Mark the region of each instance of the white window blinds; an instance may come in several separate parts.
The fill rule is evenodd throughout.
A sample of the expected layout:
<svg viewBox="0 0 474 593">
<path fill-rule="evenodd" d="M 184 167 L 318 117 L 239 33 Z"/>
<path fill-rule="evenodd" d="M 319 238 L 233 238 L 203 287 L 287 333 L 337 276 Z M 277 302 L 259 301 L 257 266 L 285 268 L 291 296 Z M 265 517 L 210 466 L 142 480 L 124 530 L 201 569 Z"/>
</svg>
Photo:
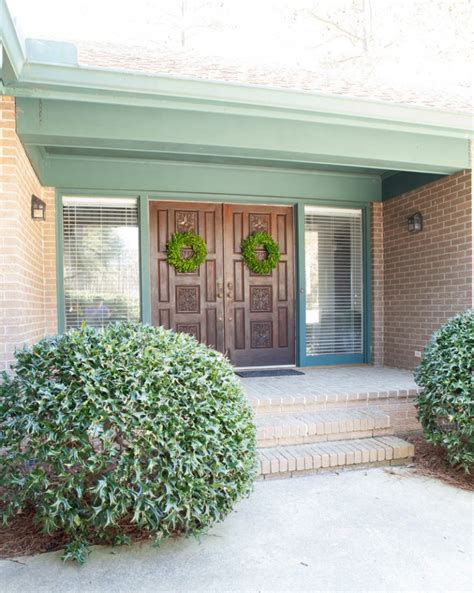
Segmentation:
<svg viewBox="0 0 474 593">
<path fill-rule="evenodd" d="M 63 197 L 63 249 L 64 271 L 65 311 L 66 330 L 75 327 L 83 322 L 98 327 L 110 322 L 122 320 L 139 321 L 140 314 L 138 208 L 136 199 Z"/>
<path fill-rule="evenodd" d="M 306 287 L 306 355 L 362 353 L 363 344 L 362 227 L 362 218 L 360 210 L 305 206 L 305 253 Z"/>
</svg>

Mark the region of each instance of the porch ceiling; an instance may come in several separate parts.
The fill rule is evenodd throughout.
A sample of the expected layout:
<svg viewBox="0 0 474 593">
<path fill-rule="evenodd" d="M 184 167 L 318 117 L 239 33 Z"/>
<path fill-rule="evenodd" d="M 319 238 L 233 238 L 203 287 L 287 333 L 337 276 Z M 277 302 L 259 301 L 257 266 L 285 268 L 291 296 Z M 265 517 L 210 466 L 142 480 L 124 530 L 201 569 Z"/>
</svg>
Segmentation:
<svg viewBox="0 0 474 593">
<path fill-rule="evenodd" d="M 385 176 L 390 172 L 403 171 L 420 174 L 449 174 L 468 167 L 468 141 L 464 138 L 423 133 L 419 131 L 381 128 L 307 114 L 257 114 L 245 110 L 226 112 L 194 109 L 185 106 L 159 107 L 97 103 L 65 100 L 17 97 L 17 131 L 42 182 L 46 185 L 72 187 L 82 172 L 89 176 L 91 166 L 100 167 L 106 163 L 112 178 L 118 179 L 125 168 L 136 169 L 139 163 L 149 171 L 152 164 L 179 163 L 296 170 L 310 172 L 327 171 L 355 175 Z M 75 179 L 64 179 L 65 164 L 75 170 Z"/>
</svg>

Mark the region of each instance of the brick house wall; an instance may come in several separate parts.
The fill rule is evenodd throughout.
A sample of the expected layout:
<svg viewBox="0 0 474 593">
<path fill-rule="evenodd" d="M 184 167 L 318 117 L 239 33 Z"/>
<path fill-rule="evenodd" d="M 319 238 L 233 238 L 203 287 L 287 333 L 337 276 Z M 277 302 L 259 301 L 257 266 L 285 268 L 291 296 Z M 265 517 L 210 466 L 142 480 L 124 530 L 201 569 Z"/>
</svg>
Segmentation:
<svg viewBox="0 0 474 593">
<path fill-rule="evenodd" d="M 471 171 L 464 171 L 431 183 L 391 199 L 381 204 L 373 204 L 372 212 L 373 335 L 373 363 L 410 369 L 414 368 L 421 360 L 415 356 L 415 351 L 421 352 L 435 330 L 453 315 L 472 306 L 472 226 Z M 407 229 L 407 217 L 418 211 L 423 215 L 423 230 L 418 234 L 409 233 Z"/>
<path fill-rule="evenodd" d="M 12 360 L 15 347 L 25 343 L 33 343 L 45 335 L 55 333 L 57 329 L 56 298 L 54 189 L 42 187 L 38 180 L 15 131 L 15 98 L 0 96 L 0 194 L 1 198 L 0 233 L 0 370 L 6 368 Z M 46 222 L 31 220 L 31 197 L 33 193 L 46 202 Z"/>
</svg>

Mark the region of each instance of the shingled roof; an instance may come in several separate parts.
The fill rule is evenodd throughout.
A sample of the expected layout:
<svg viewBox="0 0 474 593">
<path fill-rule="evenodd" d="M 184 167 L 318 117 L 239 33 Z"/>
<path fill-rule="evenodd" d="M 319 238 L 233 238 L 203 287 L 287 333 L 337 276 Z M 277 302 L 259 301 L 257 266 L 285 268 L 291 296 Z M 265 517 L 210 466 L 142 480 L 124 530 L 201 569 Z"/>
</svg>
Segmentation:
<svg viewBox="0 0 474 593">
<path fill-rule="evenodd" d="M 350 80 L 344 80 L 330 71 L 312 70 L 296 68 L 292 69 L 246 62 L 235 59 L 214 57 L 183 51 L 168 50 L 164 48 L 153 49 L 137 46 L 125 46 L 117 44 L 89 42 L 74 40 L 78 53 L 79 65 L 141 72 L 149 74 L 160 74 L 250 85 L 358 97 L 405 105 L 419 105 L 443 110 L 473 113 L 472 85 L 466 79 L 466 86 L 455 90 L 441 89 L 437 86 L 419 88 L 388 86 L 384 83 L 375 79 L 363 79 L 355 77 Z"/>
</svg>

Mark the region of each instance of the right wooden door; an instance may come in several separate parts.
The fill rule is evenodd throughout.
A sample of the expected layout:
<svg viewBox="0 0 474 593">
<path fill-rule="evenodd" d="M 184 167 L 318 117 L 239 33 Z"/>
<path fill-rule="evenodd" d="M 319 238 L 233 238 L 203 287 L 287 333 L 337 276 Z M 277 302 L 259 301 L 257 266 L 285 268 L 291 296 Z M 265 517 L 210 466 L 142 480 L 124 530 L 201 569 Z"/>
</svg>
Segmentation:
<svg viewBox="0 0 474 593">
<path fill-rule="evenodd" d="M 223 207 L 224 267 L 224 303 L 225 351 L 234 365 L 240 367 L 283 365 L 293 364 L 295 360 L 295 305 L 293 208 L 284 206 L 244 206 L 225 203 Z M 255 231 L 266 231 L 279 243 L 281 259 L 278 265 L 270 274 L 262 276 L 249 271 L 242 260 L 240 245 L 242 240 Z M 258 256 L 266 257 L 263 250 Z"/>
</svg>

